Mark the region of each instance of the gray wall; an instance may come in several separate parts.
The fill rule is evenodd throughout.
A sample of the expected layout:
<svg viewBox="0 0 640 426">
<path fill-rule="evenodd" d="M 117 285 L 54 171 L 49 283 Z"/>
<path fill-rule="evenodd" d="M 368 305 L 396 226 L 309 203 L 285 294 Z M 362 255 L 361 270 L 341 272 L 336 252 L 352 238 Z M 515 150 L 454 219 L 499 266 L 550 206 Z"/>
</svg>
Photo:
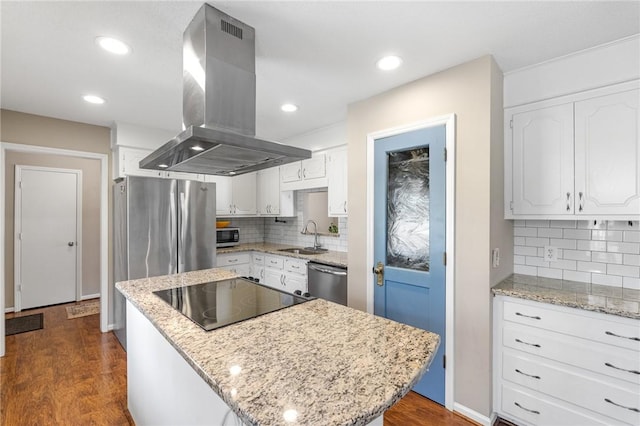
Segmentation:
<svg viewBox="0 0 640 426">
<path fill-rule="evenodd" d="M 92 294 L 99 293 L 99 262 L 100 166 L 97 160 L 80 159 L 63 156 L 55 156 L 44 154 L 21 154 L 8 152 L 5 162 L 2 166 L 5 174 L 5 200 L 3 200 L 6 218 L 5 249 L 5 287 L 6 307 L 13 307 L 13 236 L 14 174 L 13 164 L 23 164 L 75 168 L 83 168 L 83 187 L 98 188 L 93 193 L 83 190 L 83 294 Z M 7 110 L 0 110 L 0 138 L 2 142 L 107 154 L 111 164 L 110 143 L 110 128 L 28 114 Z M 112 283 L 111 208 L 111 191 L 109 191 L 109 283 Z M 111 307 L 108 323 L 112 322 Z M 112 174 L 109 169 L 109 181 Z"/>
<path fill-rule="evenodd" d="M 456 113 L 456 151 L 455 226 L 456 232 L 455 277 L 455 401 L 487 417 L 491 415 L 491 305 L 490 286 L 509 273 L 512 266 L 512 224 L 502 219 L 502 165 L 501 161 L 502 141 L 502 74 L 491 56 L 485 56 L 350 105 L 348 109 L 349 229 L 348 243 L 349 249 L 349 305 L 360 310 L 366 310 L 366 277 L 370 275 L 371 265 L 366 264 L 366 167 L 366 137 L 370 133 L 451 113 Z M 491 271 L 490 250 L 495 244 L 503 251 L 502 266 L 499 271 Z"/>
</svg>

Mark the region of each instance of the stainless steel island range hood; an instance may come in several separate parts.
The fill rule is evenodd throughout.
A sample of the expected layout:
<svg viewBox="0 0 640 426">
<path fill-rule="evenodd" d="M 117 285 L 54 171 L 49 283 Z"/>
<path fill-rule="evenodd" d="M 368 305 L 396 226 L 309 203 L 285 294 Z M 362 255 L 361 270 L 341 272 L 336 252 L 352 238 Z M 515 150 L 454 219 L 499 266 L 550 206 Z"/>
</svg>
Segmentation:
<svg viewBox="0 0 640 426">
<path fill-rule="evenodd" d="M 183 125 L 185 130 L 139 162 L 140 168 L 219 175 L 237 175 L 297 161 L 311 157 L 311 151 L 255 138 L 256 97 L 255 92 L 255 32 L 253 28 L 205 3 L 196 14 L 184 33 L 183 60 Z"/>
</svg>

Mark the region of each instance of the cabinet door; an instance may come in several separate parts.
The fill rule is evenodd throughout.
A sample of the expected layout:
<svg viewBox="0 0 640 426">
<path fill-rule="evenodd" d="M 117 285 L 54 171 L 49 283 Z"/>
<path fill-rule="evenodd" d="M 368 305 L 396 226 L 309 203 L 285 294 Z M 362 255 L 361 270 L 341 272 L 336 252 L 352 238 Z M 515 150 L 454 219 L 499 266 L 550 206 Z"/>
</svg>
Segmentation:
<svg viewBox="0 0 640 426">
<path fill-rule="evenodd" d="M 257 189 L 258 210 L 261 215 L 278 215 L 280 212 L 280 199 L 279 195 L 280 183 L 280 172 L 278 167 L 270 168 L 271 169 L 262 170 L 257 173 Z"/>
<path fill-rule="evenodd" d="M 303 293 L 307 291 L 307 277 L 294 274 L 285 274 L 282 281 L 282 285 L 283 285 L 282 289 L 287 292 L 293 293 L 297 290 L 299 290 Z"/>
<path fill-rule="evenodd" d="M 513 155 L 513 214 L 573 214 L 574 192 L 573 143 L 573 103 L 560 105 L 512 115 Z"/>
<path fill-rule="evenodd" d="M 309 159 L 302 161 L 302 178 L 307 179 L 322 178 L 326 176 L 325 154 L 319 154 L 321 155 L 316 155 Z"/>
<path fill-rule="evenodd" d="M 336 216 L 347 216 L 347 152 L 345 148 L 331 152 L 327 157 L 328 196 L 328 215 L 333 217 Z"/>
<path fill-rule="evenodd" d="M 231 178 L 226 176 L 206 175 L 205 178 L 205 182 L 211 182 L 216 184 L 216 216 L 228 216 L 232 214 L 233 210 L 233 203 L 231 193 Z"/>
<path fill-rule="evenodd" d="M 640 120 L 639 99 L 640 89 L 580 101 L 575 103 L 575 122 L 576 214 L 613 214 L 640 215 L 640 139 L 639 130 Z"/>
<path fill-rule="evenodd" d="M 125 176 L 129 175 L 136 176 L 166 177 L 166 171 L 141 169 L 139 167 L 139 162 L 151 153 L 153 151 L 142 149 L 119 147 L 119 176 Z"/>
<path fill-rule="evenodd" d="M 256 173 L 252 172 L 231 178 L 232 183 L 231 185 L 232 189 L 233 207 L 234 214 L 239 215 L 257 215 L 257 210 L 256 205 L 257 201 L 256 196 Z"/>
<path fill-rule="evenodd" d="M 176 179 L 189 180 L 200 181 L 204 181 L 204 175 L 202 175 L 194 173 L 178 172 L 169 171 L 165 173 L 167 178 Z"/>
<path fill-rule="evenodd" d="M 281 182 L 294 182 L 298 181 L 302 179 L 301 164 L 302 162 L 299 161 L 281 166 L 280 167 L 280 172 Z"/>
<path fill-rule="evenodd" d="M 276 270 L 265 268 L 264 271 L 264 281 L 261 280 L 261 283 L 274 288 L 281 289 L 282 287 L 282 281 L 283 275 L 281 270 Z"/>
</svg>

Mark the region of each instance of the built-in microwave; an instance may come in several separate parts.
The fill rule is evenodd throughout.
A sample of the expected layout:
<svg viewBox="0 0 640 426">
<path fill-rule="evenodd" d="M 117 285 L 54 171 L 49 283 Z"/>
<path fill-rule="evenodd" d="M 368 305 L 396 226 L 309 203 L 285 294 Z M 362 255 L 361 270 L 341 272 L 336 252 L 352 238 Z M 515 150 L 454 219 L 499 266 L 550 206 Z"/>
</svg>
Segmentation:
<svg viewBox="0 0 640 426">
<path fill-rule="evenodd" d="M 216 228 L 216 247 L 231 247 L 239 244 L 239 228 Z"/>
</svg>

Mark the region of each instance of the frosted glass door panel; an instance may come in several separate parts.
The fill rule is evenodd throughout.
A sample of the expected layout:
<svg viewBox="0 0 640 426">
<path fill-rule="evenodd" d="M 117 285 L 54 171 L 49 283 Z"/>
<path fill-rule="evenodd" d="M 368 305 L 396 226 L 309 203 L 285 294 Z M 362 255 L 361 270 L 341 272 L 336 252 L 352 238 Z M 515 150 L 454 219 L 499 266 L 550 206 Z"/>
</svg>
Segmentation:
<svg viewBox="0 0 640 426">
<path fill-rule="evenodd" d="M 405 151 L 388 153 L 387 235 L 387 244 L 386 265 L 423 271 L 429 271 L 429 146 Z"/>
</svg>

